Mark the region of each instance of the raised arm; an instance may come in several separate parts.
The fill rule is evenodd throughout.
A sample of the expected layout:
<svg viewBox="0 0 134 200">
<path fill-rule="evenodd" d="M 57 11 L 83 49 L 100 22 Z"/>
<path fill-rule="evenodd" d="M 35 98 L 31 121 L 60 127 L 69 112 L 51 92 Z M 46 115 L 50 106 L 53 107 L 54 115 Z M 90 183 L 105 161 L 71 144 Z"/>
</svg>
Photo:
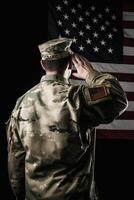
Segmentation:
<svg viewBox="0 0 134 200">
<path fill-rule="evenodd" d="M 122 114 L 127 107 L 127 100 L 125 92 L 124 92 L 119 83 L 117 79 L 113 76 L 107 73 L 101 73 L 93 69 L 93 68 L 89 61 L 83 57 L 78 55 L 74 55 L 72 58 L 72 61 L 77 71 L 76 73 L 73 73 L 73 75 L 86 81 L 87 85 L 82 87 L 81 91 L 84 101 L 83 111 L 84 115 L 89 118 L 90 124 L 93 127 L 97 126 L 100 124 L 109 123 L 113 121 L 116 117 Z"/>
</svg>

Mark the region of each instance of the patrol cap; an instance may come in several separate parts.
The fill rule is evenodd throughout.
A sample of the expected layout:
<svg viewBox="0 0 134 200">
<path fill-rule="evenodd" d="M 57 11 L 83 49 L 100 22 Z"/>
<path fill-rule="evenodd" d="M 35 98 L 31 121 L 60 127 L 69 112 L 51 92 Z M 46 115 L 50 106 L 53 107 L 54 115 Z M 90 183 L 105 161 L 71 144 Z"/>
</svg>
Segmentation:
<svg viewBox="0 0 134 200">
<path fill-rule="evenodd" d="M 50 40 L 42 44 L 38 45 L 39 50 L 41 54 L 42 59 L 44 60 L 48 59 L 46 60 L 55 60 L 69 56 L 71 54 L 72 54 L 71 48 L 70 48 L 73 41 L 73 39 L 68 38 L 64 38 L 60 37 L 62 38 L 58 38 Z"/>
</svg>

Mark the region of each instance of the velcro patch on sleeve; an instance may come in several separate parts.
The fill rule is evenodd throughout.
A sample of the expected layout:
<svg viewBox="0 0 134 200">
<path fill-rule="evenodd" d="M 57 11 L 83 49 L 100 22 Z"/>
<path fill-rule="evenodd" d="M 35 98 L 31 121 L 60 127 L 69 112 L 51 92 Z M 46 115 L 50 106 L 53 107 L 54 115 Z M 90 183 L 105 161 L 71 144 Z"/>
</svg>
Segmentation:
<svg viewBox="0 0 134 200">
<path fill-rule="evenodd" d="M 106 87 L 104 86 L 100 86 L 102 87 L 91 88 L 89 89 L 90 99 L 91 101 L 95 101 L 103 98 L 108 96 L 108 91 Z"/>
</svg>

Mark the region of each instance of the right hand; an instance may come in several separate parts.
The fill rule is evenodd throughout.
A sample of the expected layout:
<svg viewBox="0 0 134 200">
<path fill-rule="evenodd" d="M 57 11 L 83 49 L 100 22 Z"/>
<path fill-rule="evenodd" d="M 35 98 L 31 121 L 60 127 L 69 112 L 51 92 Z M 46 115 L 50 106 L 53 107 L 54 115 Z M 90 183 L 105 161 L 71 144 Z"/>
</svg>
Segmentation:
<svg viewBox="0 0 134 200">
<path fill-rule="evenodd" d="M 72 62 L 74 65 L 77 71 L 76 73 L 73 73 L 73 76 L 78 77 L 76 78 L 86 79 L 87 75 L 92 71 L 94 71 L 94 70 L 92 66 L 88 60 L 82 56 L 78 55 L 79 54 L 74 54 L 72 57 Z"/>
</svg>

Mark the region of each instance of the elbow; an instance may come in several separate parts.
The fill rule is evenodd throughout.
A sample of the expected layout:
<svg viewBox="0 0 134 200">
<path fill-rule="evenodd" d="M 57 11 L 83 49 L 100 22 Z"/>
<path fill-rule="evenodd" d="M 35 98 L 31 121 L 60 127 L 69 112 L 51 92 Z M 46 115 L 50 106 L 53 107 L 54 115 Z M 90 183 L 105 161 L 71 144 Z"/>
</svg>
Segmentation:
<svg viewBox="0 0 134 200">
<path fill-rule="evenodd" d="M 118 116 L 119 116 L 125 112 L 128 107 L 128 102 L 127 98 L 125 99 L 123 99 L 125 100 L 121 102 L 119 106 L 118 104 Z"/>
</svg>

